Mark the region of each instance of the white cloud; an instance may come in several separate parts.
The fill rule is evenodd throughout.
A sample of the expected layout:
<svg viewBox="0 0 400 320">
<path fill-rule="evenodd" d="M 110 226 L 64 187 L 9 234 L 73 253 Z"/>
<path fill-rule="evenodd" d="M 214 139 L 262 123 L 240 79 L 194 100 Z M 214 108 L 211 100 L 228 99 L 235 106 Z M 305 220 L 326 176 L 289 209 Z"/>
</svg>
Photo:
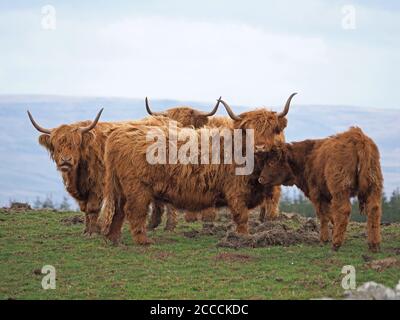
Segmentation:
<svg viewBox="0 0 400 320">
<path fill-rule="evenodd" d="M 340 104 L 383 107 L 399 106 L 400 94 L 394 87 L 400 70 L 399 47 L 374 46 L 363 41 L 350 41 L 357 35 L 340 30 L 333 36 L 309 32 L 277 31 L 277 20 L 281 19 L 287 28 L 291 19 L 300 24 L 301 14 L 290 10 L 282 19 L 278 13 L 271 21 L 271 29 L 260 23 L 260 13 L 255 13 L 255 24 L 233 20 L 197 19 L 144 15 L 104 21 L 84 21 L 60 15 L 56 32 L 40 30 L 40 10 L 37 14 L 27 13 L 3 16 L 3 26 L 18 16 L 19 26 L 16 31 L 17 39 L 8 36 L 2 44 L 7 50 L 0 64 L 0 93 L 28 93 L 117 96 L 168 98 L 192 100 L 210 100 L 222 95 L 233 104 L 261 105 L 265 104 L 280 105 L 293 90 L 301 92 L 295 103 Z M 299 12 L 313 19 L 304 21 L 304 25 L 316 26 L 320 24 L 323 29 L 329 29 L 335 24 L 339 25 L 339 11 L 326 11 L 327 5 L 315 0 Z M 382 15 L 363 8 L 360 12 L 360 23 L 372 21 Z M 284 11 L 277 1 L 274 7 L 277 13 Z M 341 36 L 349 41 L 337 41 L 339 32 Z M 316 10 L 315 16 L 310 16 L 312 7 Z M 388 28 L 388 21 L 383 24 Z"/>
</svg>

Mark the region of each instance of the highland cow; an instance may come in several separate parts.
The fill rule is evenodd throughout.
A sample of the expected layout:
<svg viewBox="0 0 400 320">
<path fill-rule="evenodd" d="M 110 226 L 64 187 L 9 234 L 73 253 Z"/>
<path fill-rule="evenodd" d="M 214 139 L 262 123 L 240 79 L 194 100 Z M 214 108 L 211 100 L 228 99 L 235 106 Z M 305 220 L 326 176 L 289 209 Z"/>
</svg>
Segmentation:
<svg viewBox="0 0 400 320">
<path fill-rule="evenodd" d="M 258 178 L 263 165 L 256 156 L 253 171 L 250 175 L 236 175 L 237 163 L 223 164 L 152 164 L 148 162 L 147 153 L 153 142 L 148 140 L 148 133 L 154 131 L 155 127 L 149 126 L 132 126 L 128 125 L 114 131 L 107 139 L 105 153 L 106 173 L 104 201 L 99 221 L 103 234 L 113 241 L 118 241 L 122 224 L 121 220 L 125 215 L 130 224 L 131 233 L 136 243 L 141 244 L 149 244 L 153 242 L 147 238 L 145 225 L 148 205 L 155 201 L 172 204 L 175 208 L 184 210 L 197 211 L 215 207 L 228 206 L 236 224 L 238 233 L 248 233 L 248 210 L 259 205 L 267 196 L 271 196 L 272 190 L 258 183 Z M 275 143 L 276 136 L 282 132 L 287 124 L 286 117 L 294 94 L 289 97 L 283 112 L 278 113 L 262 109 L 243 113 L 234 118 L 233 129 L 254 129 L 254 136 L 253 147 L 264 150 L 269 150 Z M 162 132 L 166 138 L 166 146 L 170 145 L 169 127 L 160 125 L 157 130 Z M 178 133 L 183 130 L 195 137 L 199 138 L 202 129 L 190 129 L 178 128 Z M 225 150 L 221 147 L 220 158 L 224 157 Z M 177 141 L 179 147 L 183 145 L 183 141 Z"/>
<path fill-rule="evenodd" d="M 150 107 L 148 98 L 146 96 L 145 101 L 146 109 L 150 116 L 163 116 L 176 121 L 184 127 L 189 127 L 200 128 L 206 125 L 209 121 L 211 116 L 212 116 L 217 112 L 220 101 L 218 100 L 211 112 L 202 112 L 185 106 L 172 108 L 162 112 L 153 112 Z M 174 208 L 170 205 L 166 205 L 167 210 L 167 220 L 165 229 L 170 231 L 175 229 L 177 222 L 177 214 Z M 163 211 L 158 208 L 153 208 L 148 227 L 150 230 L 156 228 L 161 222 Z M 204 214 L 201 212 L 196 212 L 194 213 L 186 213 L 187 217 L 185 217 L 186 221 L 194 221 L 197 220 L 190 217 Z M 210 220 L 208 212 L 204 213 L 206 221 Z"/>
<path fill-rule="evenodd" d="M 358 128 L 352 127 L 348 131 L 321 140 L 308 140 L 274 146 L 271 151 L 264 154 L 265 164 L 259 179 L 260 183 L 270 187 L 277 185 L 296 186 L 303 191 L 313 204 L 321 224 L 320 240 L 325 243 L 329 241 L 329 220 L 333 225 L 332 245 L 334 250 L 338 250 L 343 243 L 346 229 L 350 218 L 351 210 L 350 197 L 358 196 L 361 214 L 367 214 L 367 225 L 369 249 L 374 252 L 379 251 L 381 239 L 380 231 L 381 211 L 381 202 L 383 179 L 380 164 L 380 156 L 376 144 Z"/>
<path fill-rule="evenodd" d="M 104 152 L 105 142 L 108 136 L 111 132 L 124 124 L 124 122 L 98 122 L 103 110 L 102 108 L 93 122 L 89 121 L 84 121 L 66 125 L 62 125 L 53 129 L 48 129 L 41 127 L 36 122 L 28 110 L 28 115 L 34 127 L 43 134 L 39 136 L 39 143 L 48 150 L 52 159 L 56 164 L 58 169 L 61 173 L 63 181 L 67 191 L 78 203 L 81 211 L 85 213 L 85 227 L 84 234 L 90 235 L 98 232 L 97 223 L 97 219 L 103 198 L 104 174 Z M 151 117 L 135 123 L 151 124 L 155 125 L 168 123 L 165 118 Z M 161 210 L 159 207 L 155 210 Z"/>
<path fill-rule="evenodd" d="M 153 112 L 150 108 L 147 96 L 145 99 L 146 109 L 149 115 L 156 116 L 163 116 L 176 121 L 180 123 L 184 127 L 189 127 L 200 128 L 208 124 L 209 118 L 217 112 L 219 104 L 219 99 L 212 111 L 208 112 L 202 112 L 185 106 L 177 107 L 172 108 L 162 112 Z"/>
</svg>

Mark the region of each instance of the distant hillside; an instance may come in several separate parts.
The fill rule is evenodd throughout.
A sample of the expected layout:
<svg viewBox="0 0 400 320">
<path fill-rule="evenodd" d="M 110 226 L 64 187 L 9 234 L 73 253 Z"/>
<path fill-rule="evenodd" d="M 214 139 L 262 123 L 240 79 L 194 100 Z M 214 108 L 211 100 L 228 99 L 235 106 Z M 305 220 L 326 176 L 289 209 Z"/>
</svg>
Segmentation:
<svg viewBox="0 0 400 320">
<path fill-rule="evenodd" d="M 48 96 L 0 96 L 0 177 L 0 205 L 8 204 L 9 199 L 33 202 L 38 196 L 43 198 L 50 194 L 57 203 L 66 195 L 61 180 L 53 162 L 49 158 L 47 153 L 37 142 L 38 133 L 31 125 L 26 114 L 26 109 L 30 109 L 37 120 L 46 127 L 54 127 L 60 124 L 93 118 L 100 107 L 105 107 L 102 120 L 107 121 L 131 119 L 138 119 L 146 116 L 143 100 L 115 98 L 91 98 Z M 400 186 L 400 110 L 369 109 L 346 106 L 312 106 L 298 105 L 294 103 L 289 115 L 289 123 L 286 131 L 287 141 L 324 137 L 346 129 L 353 125 L 359 126 L 376 141 L 380 149 L 385 180 L 385 190 L 388 194 L 396 187 Z M 155 110 L 185 104 L 204 110 L 209 110 L 215 101 L 203 103 L 155 100 L 151 102 Z M 233 107 L 238 113 L 249 108 L 235 106 L 232 100 Z M 224 110 L 220 109 L 218 113 L 224 115 Z"/>
</svg>

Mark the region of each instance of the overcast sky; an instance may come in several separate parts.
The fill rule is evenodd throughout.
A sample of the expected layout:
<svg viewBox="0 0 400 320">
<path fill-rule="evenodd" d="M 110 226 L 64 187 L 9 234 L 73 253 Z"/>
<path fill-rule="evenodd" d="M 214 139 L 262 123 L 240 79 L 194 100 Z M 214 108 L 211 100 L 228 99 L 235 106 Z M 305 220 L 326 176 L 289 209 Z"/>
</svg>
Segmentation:
<svg viewBox="0 0 400 320">
<path fill-rule="evenodd" d="M 290 93 L 297 91 L 296 104 L 334 104 L 384 108 L 400 108 L 400 1 L 394 0 L 389 1 L 289 0 L 220 1 L 216 0 L 190 1 L 171 0 L 133 1 L 50 1 L 0 1 L 0 94 L 61 94 L 65 95 L 143 97 L 204 101 L 211 101 L 221 95 L 230 103 L 254 106 L 282 104 Z M 47 30 L 48 21 L 41 8 L 48 3 L 56 9 L 56 30 Z"/>
</svg>

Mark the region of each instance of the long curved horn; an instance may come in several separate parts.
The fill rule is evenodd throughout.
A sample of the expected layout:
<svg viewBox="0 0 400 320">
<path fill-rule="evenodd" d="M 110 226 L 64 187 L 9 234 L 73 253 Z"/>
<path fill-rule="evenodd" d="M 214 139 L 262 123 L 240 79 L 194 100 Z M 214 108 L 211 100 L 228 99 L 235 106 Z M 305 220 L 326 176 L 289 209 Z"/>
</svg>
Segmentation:
<svg viewBox="0 0 400 320">
<path fill-rule="evenodd" d="M 31 122 L 36 129 L 40 132 L 46 134 L 51 134 L 51 130 L 44 128 L 37 124 L 35 120 L 34 121 L 33 117 L 29 111 L 28 109 L 27 112 Z"/>
<path fill-rule="evenodd" d="M 229 116 L 234 120 L 241 120 L 241 118 L 239 116 L 235 115 L 231 108 L 229 106 L 224 100 L 220 99 L 219 100 L 224 106 Z"/>
<path fill-rule="evenodd" d="M 147 112 L 151 115 L 156 116 L 164 115 L 166 113 L 160 112 L 155 112 L 151 111 L 148 100 L 147 96 L 145 99 L 146 108 Z"/>
<path fill-rule="evenodd" d="M 208 113 L 203 113 L 203 115 L 209 117 L 209 116 L 213 116 L 217 111 L 220 103 L 222 101 L 220 101 L 222 97 L 220 95 L 219 99 L 218 99 L 216 104 L 212 111 Z"/>
<path fill-rule="evenodd" d="M 278 117 L 285 117 L 289 111 L 290 105 L 292 98 L 298 93 L 292 93 L 289 97 L 286 103 L 283 111 L 278 114 Z"/>
<path fill-rule="evenodd" d="M 102 113 L 104 109 L 103 107 L 98 113 L 96 117 L 92 123 L 90 125 L 86 127 L 81 127 L 80 129 L 82 133 L 84 133 L 88 132 L 94 128 L 97 124 Z"/>
</svg>

